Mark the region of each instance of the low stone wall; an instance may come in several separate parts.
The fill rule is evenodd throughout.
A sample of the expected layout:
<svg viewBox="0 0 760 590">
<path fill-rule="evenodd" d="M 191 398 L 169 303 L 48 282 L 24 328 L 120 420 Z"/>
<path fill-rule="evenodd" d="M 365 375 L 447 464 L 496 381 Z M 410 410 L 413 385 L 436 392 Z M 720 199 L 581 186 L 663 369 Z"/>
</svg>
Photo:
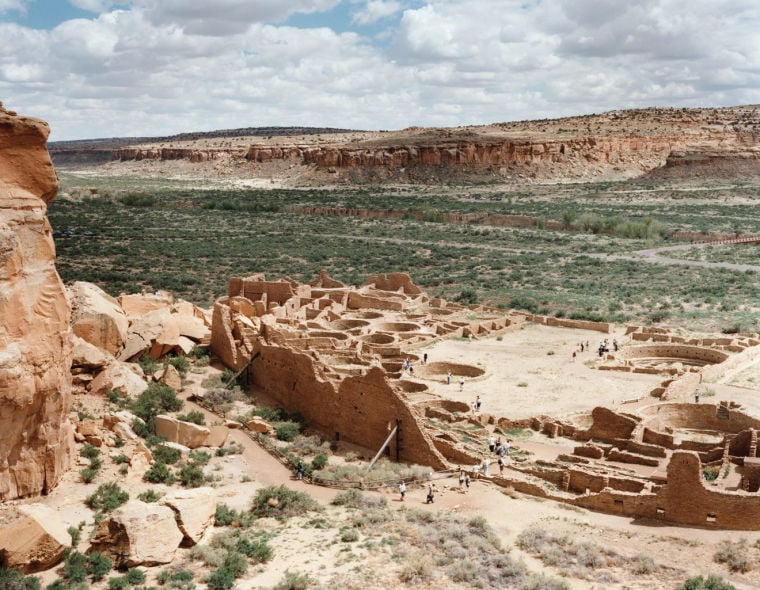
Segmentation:
<svg viewBox="0 0 760 590">
<path fill-rule="evenodd" d="M 544 325 L 602 332 L 606 334 L 611 333 L 614 327 L 614 323 L 602 322 L 597 322 L 586 320 L 577 320 L 532 314 L 526 314 L 526 320 L 536 323 Z"/>
<path fill-rule="evenodd" d="M 664 431 L 666 427 L 692 429 L 709 430 L 732 433 L 738 433 L 749 428 L 760 429 L 760 420 L 736 410 L 730 410 L 726 419 L 718 417 L 718 406 L 714 404 L 668 403 L 644 407 L 640 411 L 643 417 L 643 425 L 651 431 Z"/>
<path fill-rule="evenodd" d="M 714 364 L 721 363 L 729 357 L 727 353 L 709 348 L 682 344 L 654 344 L 648 345 L 626 346 L 618 351 L 617 358 L 633 361 L 637 359 L 667 359 L 680 360 L 702 364 Z"/>
</svg>

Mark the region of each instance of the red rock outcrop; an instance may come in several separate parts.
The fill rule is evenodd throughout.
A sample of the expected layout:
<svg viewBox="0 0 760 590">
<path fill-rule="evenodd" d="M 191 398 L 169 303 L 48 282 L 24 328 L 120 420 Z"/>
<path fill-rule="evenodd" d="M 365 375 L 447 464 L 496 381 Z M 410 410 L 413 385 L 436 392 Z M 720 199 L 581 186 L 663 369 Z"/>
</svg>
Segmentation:
<svg viewBox="0 0 760 590">
<path fill-rule="evenodd" d="M 56 485 L 71 463 L 73 450 L 73 430 L 69 422 L 71 376 L 70 371 L 72 348 L 68 305 L 63 285 L 55 269 L 55 252 L 51 229 L 46 216 L 46 205 L 57 193 L 57 178 L 45 146 L 49 131 L 48 125 L 40 120 L 18 116 L 0 106 L 0 500 L 34 495 L 46 492 Z"/>
</svg>

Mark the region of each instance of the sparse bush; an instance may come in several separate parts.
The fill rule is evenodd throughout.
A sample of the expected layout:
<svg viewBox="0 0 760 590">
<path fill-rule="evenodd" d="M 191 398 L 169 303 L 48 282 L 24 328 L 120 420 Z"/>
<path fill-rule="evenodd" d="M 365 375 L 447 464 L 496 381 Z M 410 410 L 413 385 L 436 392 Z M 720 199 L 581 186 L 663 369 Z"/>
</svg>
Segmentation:
<svg viewBox="0 0 760 590">
<path fill-rule="evenodd" d="M 146 425 L 149 432 L 155 432 L 155 417 L 162 413 L 179 411 L 182 407 L 184 402 L 176 396 L 176 393 L 173 388 L 156 382 L 151 382 L 148 387 L 132 404 L 132 410 L 134 414 L 143 420 Z"/>
<path fill-rule="evenodd" d="M 633 573 L 637 575 L 644 575 L 652 573 L 657 569 L 654 561 L 651 557 L 643 555 L 637 555 L 632 559 L 630 568 Z"/>
<path fill-rule="evenodd" d="M 178 449 L 165 445 L 159 445 L 153 448 L 152 453 L 154 461 L 158 461 L 167 465 L 174 465 L 180 460 L 181 454 Z"/>
<path fill-rule="evenodd" d="M 272 548 L 269 546 L 265 540 L 254 539 L 250 539 L 246 537 L 241 537 L 235 545 L 235 550 L 246 556 L 255 563 L 263 563 L 269 561 L 273 554 Z"/>
<path fill-rule="evenodd" d="M 191 423 L 198 425 L 205 425 L 205 415 L 200 411 L 194 410 L 184 414 L 179 414 L 175 417 L 179 420 Z"/>
<path fill-rule="evenodd" d="M 155 491 L 155 490 L 150 489 L 144 492 L 143 492 L 138 495 L 138 499 L 146 503 L 153 503 L 158 501 L 162 496 L 162 494 Z"/>
<path fill-rule="evenodd" d="M 170 468 L 165 464 L 155 460 L 154 462 L 144 475 L 143 479 L 152 483 L 162 483 L 170 485 L 176 481 L 174 474 Z"/>
<path fill-rule="evenodd" d="M 717 479 L 719 474 L 719 470 L 712 466 L 706 466 L 703 471 L 703 476 L 705 480 L 709 481 L 713 481 Z"/>
<path fill-rule="evenodd" d="M 278 439 L 286 442 L 291 441 L 300 433 L 300 423 L 289 421 L 276 423 L 275 432 Z"/>
<path fill-rule="evenodd" d="M 705 580 L 700 574 L 700 576 L 689 578 L 683 584 L 676 589 L 679 590 L 737 590 L 737 588 L 731 584 L 724 581 L 720 576 L 711 575 Z"/>
<path fill-rule="evenodd" d="M 431 578 L 434 568 L 434 564 L 432 558 L 427 554 L 420 552 L 414 552 L 406 556 L 402 562 L 399 576 L 402 582 L 413 583 L 425 582 Z"/>
<path fill-rule="evenodd" d="M 252 502 L 251 512 L 258 517 L 274 517 L 280 520 L 320 509 L 318 503 L 308 494 L 291 490 L 283 485 L 279 486 L 270 486 L 259 489 Z"/>
<path fill-rule="evenodd" d="M 91 460 L 100 457 L 101 453 L 100 449 L 89 443 L 85 443 L 80 451 L 80 455 Z"/>
<path fill-rule="evenodd" d="M 308 590 L 316 585 L 316 580 L 307 574 L 303 574 L 287 571 L 286 571 L 281 581 L 272 588 L 272 590 Z"/>
<path fill-rule="evenodd" d="M 116 482 L 109 482 L 99 486 L 95 492 L 86 499 L 86 504 L 94 510 L 109 512 L 117 508 L 123 504 L 129 499 L 129 495 L 126 491 L 122 490 Z"/>
<path fill-rule="evenodd" d="M 177 355 L 179 356 L 170 357 L 166 359 L 165 364 L 173 366 L 177 371 L 181 378 L 185 378 L 190 367 L 190 363 L 188 359 L 183 355 Z"/>
<path fill-rule="evenodd" d="M 748 550 L 747 540 L 743 539 L 737 542 L 727 541 L 722 542 L 718 550 L 713 556 L 714 562 L 726 564 L 730 571 L 745 573 L 751 569 L 751 563 Z"/>
<path fill-rule="evenodd" d="M 341 531 L 340 538 L 341 542 L 349 543 L 351 542 L 355 542 L 359 540 L 359 532 L 354 528 L 347 528 Z"/>
<path fill-rule="evenodd" d="M 318 454 L 313 458 L 311 465 L 314 470 L 320 470 L 324 468 L 328 463 L 328 459 L 326 455 L 322 454 Z"/>
<path fill-rule="evenodd" d="M 40 590 L 41 587 L 39 578 L 30 576 L 25 576 L 21 571 L 14 569 L 10 569 L 0 568 L 0 590 Z"/>
<path fill-rule="evenodd" d="M 193 488 L 202 486 L 205 480 L 204 473 L 202 467 L 195 463 L 190 463 L 179 470 L 179 478 L 183 486 Z"/>
<path fill-rule="evenodd" d="M 90 576 L 93 581 L 99 581 L 112 569 L 113 565 L 112 561 L 104 555 L 98 552 L 94 552 L 88 555 L 88 560 L 87 569 Z"/>
</svg>

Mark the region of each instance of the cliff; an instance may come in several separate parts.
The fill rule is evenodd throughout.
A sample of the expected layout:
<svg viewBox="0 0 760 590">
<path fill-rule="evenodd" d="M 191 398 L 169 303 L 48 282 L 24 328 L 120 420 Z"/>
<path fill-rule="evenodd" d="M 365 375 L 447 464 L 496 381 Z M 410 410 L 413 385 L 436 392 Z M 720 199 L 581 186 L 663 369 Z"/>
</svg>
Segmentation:
<svg viewBox="0 0 760 590">
<path fill-rule="evenodd" d="M 68 419 L 70 396 L 71 333 L 68 325 L 69 309 L 63 285 L 55 269 L 55 252 L 51 229 L 46 216 L 47 205 L 57 193 L 57 178 L 45 146 L 49 131 L 48 125 L 40 120 L 22 117 L 4 109 L 0 103 L 0 500 L 43 494 L 56 485 L 71 463 L 73 450 L 73 431 Z"/>
<path fill-rule="evenodd" d="M 760 108 L 752 106 L 711 109 L 651 109 L 618 111 L 596 115 L 456 128 L 411 128 L 399 131 L 335 133 L 326 135 L 255 136 L 225 143 L 212 141 L 176 142 L 169 147 L 153 142 L 119 147 L 112 152 L 113 161 L 144 161 L 163 162 L 182 160 L 197 164 L 212 162 L 217 172 L 246 176 L 297 177 L 299 182 L 338 180 L 345 182 L 424 182 L 462 179 L 504 181 L 515 180 L 557 181 L 614 180 L 636 178 L 659 174 L 667 176 L 740 176 L 760 174 Z"/>
</svg>

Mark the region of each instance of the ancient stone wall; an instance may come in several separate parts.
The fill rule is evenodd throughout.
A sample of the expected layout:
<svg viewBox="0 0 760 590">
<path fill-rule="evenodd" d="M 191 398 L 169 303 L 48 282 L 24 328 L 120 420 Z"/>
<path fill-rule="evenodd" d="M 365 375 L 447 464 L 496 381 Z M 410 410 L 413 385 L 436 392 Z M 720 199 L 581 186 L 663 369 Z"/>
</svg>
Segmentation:
<svg viewBox="0 0 760 590">
<path fill-rule="evenodd" d="M 0 500 L 29 496 L 47 492 L 55 486 L 73 459 L 73 430 L 69 421 L 71 376 L 70 371 L 72 348 L 68 306 L 63 285 L 55 269 L 55 250 L 50 226 L 46 217 L 46 205 L 56 195 L 57 179 L 45 146 L 49 131 L 48 125 L 39 120 L 21 117 L 2 108 L 0 103 Z"/>
<path fill-rule="evenodd" d="M 648 429 L 655 431 L 664 431 L 666 427 L 677 428 L 712 430 L 720 432 L 737 433 L 750 428 L 760 429 L 760 420 L 736 410 L 728 410 L 725 418 L 719 415 L 717 404 L 666 403 L 646 407 L 639 410 L 643 417 L 642 424 Z"/>
<path fill-rule="evenodd" d="M 585 433 L 579 435 L 579 437 L 610 441 L 617 439 L 628 439 L 638 424 L 637 420 L 631 417 L 623 415 L 603 407 L 597 405 L 592 412 L 593 424 Z"/>
<path fill-rule="evenodd" d="M 710 364 L 721 363 L 727 359 L 729 355 L 722 351 L 710 348 L 687 345 L 671 344 L 659 344 L 655 345 L 627 346 L 618 351 L 617 356 L 624 359 L 629 360 L 648 358 L 680 359 Z"/>
<path fill-rule="evenodd" d="M 418 422 L 417 418 L 390 386 L 383 370 L 369 367 L 362 376 L 348 377 L 337 384 L 325 378 L 310 355 L 281 347 L 262 344 L 257 351 L 260 355 L 252 362 L 249 372 L 250 381 L 291 412 L 300 412 L 308 422 L 337 440 L 346 440 L 371 449 L 379 449 L 398 419 L 401 421 L 401 441 L 398 454 L 401 460 L 442 468 L 446 466 L 446 462 Z M 390 446 L 392 458 L 396 456 L 395 437 Z"/>
</svg>

